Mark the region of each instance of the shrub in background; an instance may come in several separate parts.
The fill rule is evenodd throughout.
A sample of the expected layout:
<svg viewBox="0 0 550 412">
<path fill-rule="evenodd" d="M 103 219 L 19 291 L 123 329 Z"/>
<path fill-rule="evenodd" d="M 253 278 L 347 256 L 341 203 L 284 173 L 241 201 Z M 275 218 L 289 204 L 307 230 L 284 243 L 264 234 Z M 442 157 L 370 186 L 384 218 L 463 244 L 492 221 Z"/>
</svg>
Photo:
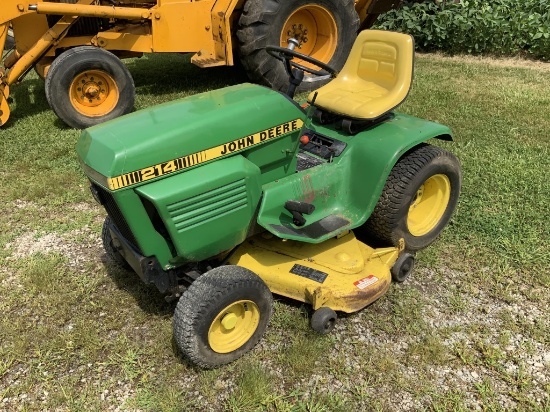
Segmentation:
<svg viewBox="0 0 550 412">
<path fill-rule="evenodd" d="M 380 16 L 376 28 L 399 31 L 411 34 L 415 37 L 417 49 L 421 51 L 442 51 L 448 53 L 461 53 L 507 55 L 522 55 L 544 60 L 550 60 L 550 2 L 546 0 L 464 0 L 458 1 L 437 1 L 421 2 L 405 1 L 402 7 Z"/>
</svg>

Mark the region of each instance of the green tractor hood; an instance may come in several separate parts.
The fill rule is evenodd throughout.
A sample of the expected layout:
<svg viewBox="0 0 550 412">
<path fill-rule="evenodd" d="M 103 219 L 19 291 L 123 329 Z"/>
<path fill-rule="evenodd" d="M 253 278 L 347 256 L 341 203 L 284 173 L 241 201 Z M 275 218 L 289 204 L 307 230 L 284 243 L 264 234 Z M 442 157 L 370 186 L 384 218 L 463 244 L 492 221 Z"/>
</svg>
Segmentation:
<svg viewBox="0 0 550 412">
<path fill-rule="evenodd" d="M 106 188 L 113 190 L 121 189 L 174 172 L 242 151 L 297 130 L 303 123 L 305 115 L 298 105 L 279 93 L 258 85 L 242 84 L 193 96 L 140 111 L 88 129 L 83 132 L 77 146 L 77 152 L 88 175 Z"/>
</svg>

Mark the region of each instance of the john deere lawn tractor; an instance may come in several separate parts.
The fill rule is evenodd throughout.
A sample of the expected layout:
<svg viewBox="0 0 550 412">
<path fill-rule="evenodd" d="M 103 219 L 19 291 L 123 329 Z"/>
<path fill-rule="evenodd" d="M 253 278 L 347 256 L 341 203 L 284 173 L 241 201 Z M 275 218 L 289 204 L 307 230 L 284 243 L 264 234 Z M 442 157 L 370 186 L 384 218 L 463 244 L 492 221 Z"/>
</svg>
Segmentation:
<svg viewBox="0 0 550 412">
<path fill-rule="evenodd" d="M 77 148 L 83 168 L 90 180 L 92 193 L 108 213 L 102 233 L 105 252 L 114 264 L 134 270 L 145 283 L 152 284 L 169 299 L 179 299 L 173 319 L 175 340 L 184 354 L 196 364 L 208 368 L 231 362 L 253 348 L 265 331 L 272 313 L 272 293 L 312 305 L 311 328 L 322 334 L 332 331 L 339 312 L 351 313 L 360 310 L 384 294 L 393 280 L 402 283 L 413 270 L 416 252 L 432 243 L 449 221 L 457 203 L 461 184 L 461 171 L 457 159 L 447 151 L 426 143 L 429 138 L 452 140 L 448 127 L 392 111 L 407 97 L 412 81 L 414 48 L 412 37 L 403 34 L 370 30 L 360 33 L 341 72 L 296 50 L 296 40 L 289 37 L 287 47 L 274 46 L 265 48 L 275 61 L 286 68 L 290 85 L 286 94 L 253 84 L 232 86 L 146 109 L 83 131 Z M 331 76 L 334 80 L 310 94 L 306 102 L 294 102 L 293 92 L 306 73 Z"/>
</svg>

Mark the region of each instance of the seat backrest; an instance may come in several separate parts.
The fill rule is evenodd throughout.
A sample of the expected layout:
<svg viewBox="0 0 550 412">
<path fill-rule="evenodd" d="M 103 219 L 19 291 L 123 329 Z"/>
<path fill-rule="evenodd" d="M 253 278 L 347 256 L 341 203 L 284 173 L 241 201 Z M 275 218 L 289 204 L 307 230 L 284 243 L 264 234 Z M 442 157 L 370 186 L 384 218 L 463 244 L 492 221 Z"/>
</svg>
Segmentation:
<svg viewBox="0 0 550 412">
<path fill-rule="evenodd" d="M 375 83 L 388 90 L 400 85 L 406 89 L 405 96 L 411 85 L 414 60 L 414 41 L 411 35 L 393 32 L 376 30 L 364 30 L 358 35 L 346 62 L 339 76 L 351 78 L 357 77 L 363 80 Z"/>
<path fill-rule="evenodd" d="M 368 121 L 381 118 L 386 114 L 394 109 L 406 99 L 412 83 L 414 60 L 414 41 L 412 36 L 400 33 L 375 30 L 365 30 L 359 34 L 351 50 L 345 65 L 335 79 L 310 94 L 307 99 L 311 103 L 315 96 L 315 106 L 322 111 L 352 119 Z"/>
</svg>

